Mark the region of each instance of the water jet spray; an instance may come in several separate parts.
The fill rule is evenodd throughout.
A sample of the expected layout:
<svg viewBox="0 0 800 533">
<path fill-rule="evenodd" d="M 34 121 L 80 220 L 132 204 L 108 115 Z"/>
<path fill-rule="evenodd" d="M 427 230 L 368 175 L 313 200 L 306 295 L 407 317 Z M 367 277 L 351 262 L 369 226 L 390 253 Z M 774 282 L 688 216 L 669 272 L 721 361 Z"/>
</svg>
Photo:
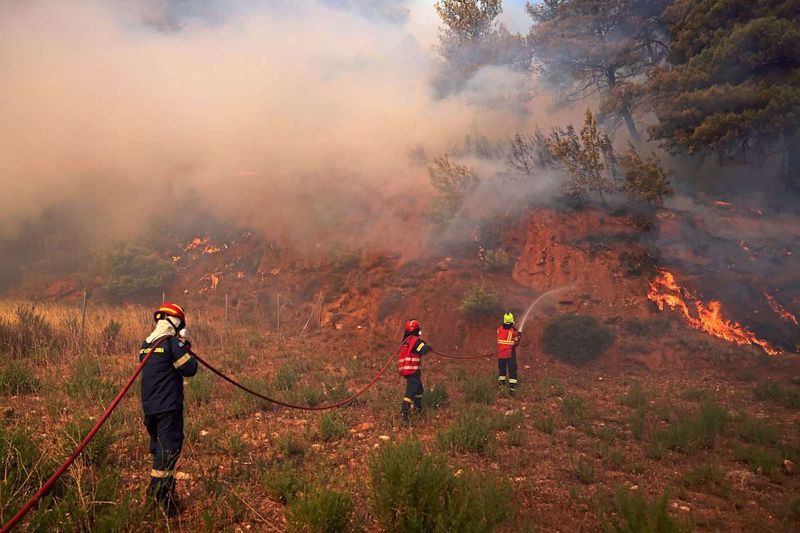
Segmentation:
<svg viewBox="0 0 800 533">
<path fill-rule="evenodd" d="M 558 287 L 547 291 L 538 296 L 531 304 L 523 316 L 520 326 L 519 331 L 522 332 L 526 321 L 530 313 L 536 306 L 536 305 L 546 297 L 551 294 L 562 292 L 569 289 L 575 288 L 576 284 L 573 283 L 569 285 Z"/>
</svg>

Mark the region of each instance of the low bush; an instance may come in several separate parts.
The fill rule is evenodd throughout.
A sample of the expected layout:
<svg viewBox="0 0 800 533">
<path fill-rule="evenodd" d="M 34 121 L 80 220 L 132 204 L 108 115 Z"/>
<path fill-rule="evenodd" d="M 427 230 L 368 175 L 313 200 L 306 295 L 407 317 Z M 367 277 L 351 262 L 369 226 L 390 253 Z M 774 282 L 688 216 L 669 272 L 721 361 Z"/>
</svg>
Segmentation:
<svg viewBox="0 0 800 533">
<path fill-rule="evenodd" d="M 214 381 L 215 377 L 209 372 L 200 369 L 196 375 L 189 379 L 185 389 L 186 402 L 191 405 L 200 406 L 204 405 L 210 402 L 214 396 L 217 383 Z"/>
<path fill-rule="evenodd" d="M 643 438 L 646 425 L 646 414 L 647 412 L 645 407 L 639 407 L 632 412 L 629 419 L 632 434 L 635 439 L 640 440 Z"/>
<path fill-rule="evenodd" d="M 492 375 L 491 377 L 468 377 L 461 382 L 461 388 L 467 401 L 478 404 L 491 404 L 497 396 L 497 389 L 496 376 Z"/>
<path fill-rule="evenodd" d="M 711 402 L 704 402 L 695 414 L 679 416 L 667 429 L 656 434 L 655 440 L 666 449 L 687 453 L 701 449 L 713 448 L 718 434 L 722 432 L 728 420 L 728 413 L 726 409 Z"/>
<path fill-rule="evenodd" d="M 668 511 L 668 495 L 664 494 L 660 498 L 649 499 L 639 491 L 633 492 L 623 489 L 618 492 L 610 509 L 606 507 L 601 509 L 600 518 L 602 529 L 607 532 L 626 533 L 630 532 L 653 533 L 676 533 L 690 530 L 670 515 Z"/>
<path fill-rule="evenodd" d="M 371 491 L 370 497 L 374 514 L 384 530 L 398 533 L 464 531 L 479 533 L 493 531 L 497 525 L 510 516 L 511 489 L 507 481 L 493 477 L 469 473 L 459 477 L 454 474 L 442 455 L 431 455 L 424 453 L 419 441 L 409 440 L 386 446 L 375 453 L 370 459 L 369 466 Z"/>
<path fill-rule="evenodd" d="M 706 400 L 709 396 L 709 392 L 705 389 L 691 387 L 684 390 L 682 394 L 683 399 L 694 402 L 698 402 Z"/>
<path fill-rule="evenodd" d="M 780 432 L 778 428 L 769 424 L 763 420 L 755 419 L 746 416 L 739 419 L 736 425 L 735 432 L 744 440 L 749 443 L 764 445 L 772 445 L 777 443 L 780 439 Z"/>
<path fill-rule="evenodd" d="M 468 317 L 473 318 L 477 318 L 495 315 L 501 313 L 501 305 L 499 297 L 495 294 L 480 286 L 475 286 L 467 293 L 461 303 L 459 308 L 462 313 Z"/>
<path fill-rule="evenodd" d="M 115 384 L 107 380 L 103 377 L 103 373 L 97 358 L 92 356 L 87 355 L 81 357 L 76 361 L 72 375 L 66 384 L 66 389 L 69 396 L 74 399 L 79 400 L 91 400 L 96 403 L 106 405 L 112 401 L 117 392 L 117 388 Z"/>
<path fill-rule="evenodd" d="M 544 395 L 550 397 L 555 397 L 564 396 L 565 388 L 562 382 L 556 378 L 545 377 L 540 380 L 540 387 Z"/>
<path fill-rule="evenodd" d="M 291 462 L 283 461 L 278 461 L 269 466 L 264 472 L 261 477 L 261 483 L 267 492 L 269 496 L 284 503 L 291 501 L 295 496 L 305 488 L 306 483 L 299 474 L 297 469 Z"/>
<path fill-rule="evenodd" d="M 730 484 L 725 477 L 725 473 L 716 466 L 711 464 L 706 464 L 692 470 L 683 477 L 680 482 L 683 487 L 698 490 L 702 490 L 706 492 L 717 496 L 724 497 L 730 494 L 731 490 Z"/>
<path fill-rule="evenodd" d="M 545 416 L 535 420 L 534 425 L 538 430 L 544 433 L 549 434 L 553 434 L 555 431 L 555 422 L 552 416 Z"/>
<path fill-rule="evenodd" d="M 314 487 L 308 492 L 291 502 L 286 513 L 288 531 L 308 533 L 335 533 L 349 531 L 353 507 L 353 503 L 349 495 L 320 487 Z"/>
<path fill-rule="evenodd" d="M 800 388 L 793 387 L 791 388 L 785 388 L 776 382 L 764 381 L 756 385 L 754 392 L 754 399 L 762 401 L 769 401 L 773 403 L 778 404 L 791 409 L 800 409 Z"/>
<path fill-rule="evenodd" d="M 15 309 L 13 320 L 0 319 L 0 345 L 13 357 L 22 357 L 33 358 L 49 352 L 57 351 L 65 345 L 66 340 L 60 336 L 44 316 L 37 311 L 35 306 L 28 304 L 22 304 Z"/>
<path fill-rule="evenodd" d="M 550 355 L 571 364 L 580 364 L 596 359 L 605 353 L 613 343 L 615 335 L 612 329 L 601 324 L 594 317 L 585 315 L 566 315 L 554 319 L 546 325 L 543 335 L 543 349 Z"/>
<path fill-rule="evenodd" d="M 40 383 L 29 366 L 17 361 L 11 361 L 8 365 L 0 370 L 0 394 L 5 395 L 15 395 L 31 393 L 38 390 Z"/>
<path fill-rule="evenodd" d="M 444 448 L 464 452 L 485 453 L 493 449 L 495 441 L 495 424 L 492 413 L 488 408 L 480 406 L 472 406 L 458 416 L 444 431 L 439 433 L 439 441 Z"/>
<path fill-rule="evenodd" d="M 279 436 L 277 443 L 276 442 L 278 451 L 286 457 L 301 457 L 305 455 L 307 446 L 306 440 L 301 434 L 293 432 L 285 432 Z"/>
<path fill-rule="evenodd" d="M 564 397 L 561 407 L 566 421 L 569 424 L 575 426 L 581 423 L 585 418 L 587 409 L 585 400 L 581 397 L 576 395 L 569 395 Z"/>
<path fill-rule="evenodd" d="M 436 384 L 431 387 L 424 390 L 423 399 L 423 406 L 426 408 L 437 408 L 445 405 L 448 400 L 448 392 L 446 386 L 443 384 Z"/>
<path fill-rule="evenodd" d="M 321 439 L 327 442 L 344 438 L 347 434 L 347 427 L 343 418 L 339 413 L 331 412 L 327 412 L 320 417 L 318 424 L 318 431 Z"/>
<path fill-rule="evenodd" d="M 626 406 L 636 409 L 647 405 L 647 396 L 639 383 L 637 382 L 632 385 L 622 399 L 621 403 Z"/>
<path fill-rule="evenodd" d="M 513 265 L 513 261 L 507 252 L 500 248 L 486 250 L 481 265 L 483 269 L 492 272 L 509 272 Z"/>
<path fill-rule="evenodd" d="M 590 462 L 586 460 L 582 459 L 577 462 L 575 472 L 577 479 L 581 482 L 585 484 L 592 484 L 595 480 L 595 472 L 594 465 Z"/>
</svg>

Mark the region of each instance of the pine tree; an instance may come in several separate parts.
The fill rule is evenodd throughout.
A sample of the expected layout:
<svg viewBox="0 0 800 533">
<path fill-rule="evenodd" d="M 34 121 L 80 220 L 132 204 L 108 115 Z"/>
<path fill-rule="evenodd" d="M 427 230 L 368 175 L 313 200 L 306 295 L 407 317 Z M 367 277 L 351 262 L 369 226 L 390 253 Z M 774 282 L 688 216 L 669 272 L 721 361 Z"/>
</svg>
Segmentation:
<svg viewBox="0 0 800 533">
<path fill-rule="evenodd" d="M 800 179 L 800 17 L 800 3 L 796 0 L 676 0 L 664 13 L 673 39 L 668 58 L 671 68 L 661 68 L 653 74 L 649 87 L 658 122 L 648 130 L 652 137 L 663 141 L 665 147 L 672 152 L 704 153 L 715 151 L 722 156 L 760 160 L 771 147 L 783 148 L 786 176 L 797 183 Z"/>
<path fill-rule="evenodd" d="M 542 3 L 527 3 L 527 11 L 535 22 L 528 37 L 537 67 L 544 82 L 558 91 L 564 103 L 571 103 L 593 95 L 601 95 L 600 117 L 609 122 L 612 127 L 620 120 L 624 121 L 634 142 L 638 142 L 640 135 L 633 117 L 634 112 L 642 93 L 639 83 L 647 72 L 662 60 L 666 52 L 663 27 L 658 19 L 668 0 L 546 0 Z"/>
</svg>

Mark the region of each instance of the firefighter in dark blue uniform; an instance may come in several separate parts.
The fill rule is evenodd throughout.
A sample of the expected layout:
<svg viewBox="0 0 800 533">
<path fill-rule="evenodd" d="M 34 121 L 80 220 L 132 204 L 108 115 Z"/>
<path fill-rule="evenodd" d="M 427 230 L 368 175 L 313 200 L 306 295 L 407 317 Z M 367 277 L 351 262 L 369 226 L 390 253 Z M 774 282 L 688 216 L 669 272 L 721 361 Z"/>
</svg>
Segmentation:
<svg viewBox="0 0 800 533">
<path fill-rule="evenodd" d="M 197 361 L 188 353 L 191 345 L 185 337 L 185 312 L 180 306 L 165 301 L 154 314 L 156 327 L 142 344 L 139 357 L 140 362 L 158 338 L 168 336 L 156 349 L 142 370 L 142 387 L 141 394 L 145 425 L 150 437 L 150 449 L 153 459 L 148 496 L 160 505 L 170 517 L 178 514 L 175 492 L 175 469 L 182 447 L 184 436 L 183 405 L 183 378 L 195 375 L 198 367 Z"/>
</svg>

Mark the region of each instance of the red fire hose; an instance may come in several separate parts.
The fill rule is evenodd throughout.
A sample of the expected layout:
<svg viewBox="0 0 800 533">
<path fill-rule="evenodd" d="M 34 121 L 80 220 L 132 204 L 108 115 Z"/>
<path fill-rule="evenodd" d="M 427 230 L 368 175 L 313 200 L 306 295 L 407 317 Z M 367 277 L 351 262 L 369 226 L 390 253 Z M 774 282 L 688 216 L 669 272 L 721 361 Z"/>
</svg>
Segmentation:
<svg viewBox="0 0 800 533">
<path fill-rule="evenodd" d="M 33 507 L 54 485 L 85 448 L 106 421 L 135 381 L 144 366 L 155 350 L 170 335 L 165 335 L 157 339 L 148 352 L 136 368 L 134 372 L 103 414 L 80 443 L 66 460 L 42 486 L 8 522 L 2 526 L 0 533 L 7 533 L 24 518 Z"/>
<path fill-rule="evenodd" d="M 10 520 L 2 526 L 0 533 L 7 533 L 22 520 L 38 501 L 46 494 L 86 447 L 115 409 L 128 391 L 155 350 L 170 335 L 166 335 L 157 339 L 113 401 L 80 443 L 61 466 L 56 471 Z M 375 385 L 387 370 L 397 354 L 398 348 L 388 359 L 379 372 L 362 388 L 354 394 L 346 398 L 331 404 L 320 406 L 305 406 L 293 404 L 265 396 L 241 384 L 223 373 L 199 356 L 190 350 L 189 353 L 214 374 L 240 389 L 265 401 L 288 408 L 311 411 L 320 411 L 340 407 L 353 401 Z M 434 354 L 453 359 L 476 359 L 495 355 L 496 352 L 471 356 L 459 356 L 431 350 Z"/>
<path fill-rule="evenodd" d="M 288 408 L 311 411 L 320 411 L 340 407 L 352 401 L 370 389 L 382 376 L 386 371 L 397 353 L 397 349 L 389 358 L 375 377 L 361 389 L 357 392 L 349 397 L 328 405 L 318 406 L 304 406 L 288 403 L 283 401 L 268 397 L 249 388 L 237 382 L 214 367 L 192 351 L 188 352 L 195 357 L 199 363 L 203 365 L 216 375 L 238 388 L 265 401 Z"/>
<path fill-rule="evenodd" d="M 446 353 L 440 352 L 434 349 L 431 349 L 431 352 L 440 356 L 447 358 L 461 360 L 466 360 L 479 359 L 498 355 L 497 354 L 497 350 L 483 354 L 462 356 Z"/>
</svg>

